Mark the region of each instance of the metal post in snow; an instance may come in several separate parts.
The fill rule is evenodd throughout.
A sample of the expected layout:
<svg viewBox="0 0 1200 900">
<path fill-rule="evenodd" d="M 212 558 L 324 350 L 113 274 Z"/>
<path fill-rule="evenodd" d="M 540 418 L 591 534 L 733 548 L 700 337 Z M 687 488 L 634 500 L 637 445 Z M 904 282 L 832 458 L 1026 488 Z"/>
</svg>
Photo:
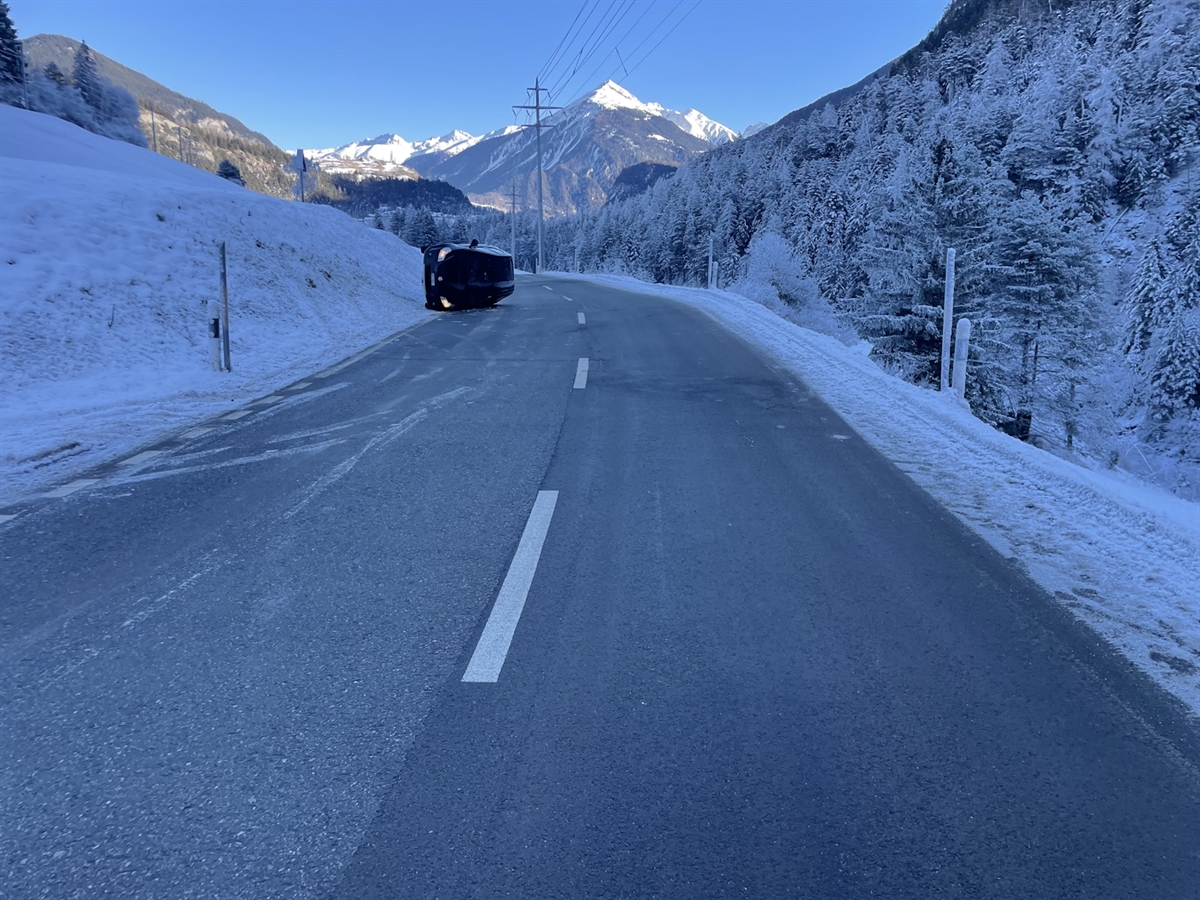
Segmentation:
<svg viewBox="0 0 1200 900">
<path fill-rule="evenodd" d="M 307 170 L 307 162 L 303 149 L 297 149 L 297 167 L 299 176 L 300 202 L 305 202 L 305 174 Z"/>
<path fill-rule="evenodd" d="M 719 289 L 719 261 L 712 261 L 711 289 Z"/>
<path fill-rule="evenodd" d="M 969 350 L 970 337 L 972 326 L 969 319 L 963 318 L 958 321 L 955 338 L 953 372 L 953 390 L 955 395 L 961 399 L 965 397 L 965 388 Z"/>
<path fill-rule="evenodd" d="M 708 289 L 713 289 L 714 285 L 713 265 L 714 265 L 713 257 L 714 239 L 710 234 L 710 239 L 708 251 Z"/>
<path fill-rule="evenodd" d="M 942 349 L 940 379 L 940 390 L 944 392 L 950 389 L 951 331 L 953 326 L 953 304 L 955 281 L 955 262 L 956 252 L 954 248 L 948 248 L 946 254 L 946 264 L 942 342 Z"/>
<path fill-rule="evenodd" d="M 157 131 L 156 124 L 156 117 L 154 109 L 151 107 L 152 127 L 152 136 L 153 152 L 158 153 Z"/>
<path fill-rule="evenodd" d="M 208 303 L 208 327 L 210 342 L 210 361 L 214 371 L 222 371 L 221 350 L 220 302 L 216 297 L 211 297 Z"/>
<path fill-rule="evenodd" d="M 511 213 L 510 217 L 511 221 L 511 255 L 514 261 L 515 267 L 516 253 L 516 227 L 515 210 L 517 186 L 514 179 L 513 186 Z"/>
<path fill-rule="evenodd" d="M 227 282 L 227 262 L 226 243 L 222 242 L 220 248 L 222 307 L 221 314 L 223 355 L 224 369 L 231 372 L 229 325 L 229 308 Z"/>
</svg>

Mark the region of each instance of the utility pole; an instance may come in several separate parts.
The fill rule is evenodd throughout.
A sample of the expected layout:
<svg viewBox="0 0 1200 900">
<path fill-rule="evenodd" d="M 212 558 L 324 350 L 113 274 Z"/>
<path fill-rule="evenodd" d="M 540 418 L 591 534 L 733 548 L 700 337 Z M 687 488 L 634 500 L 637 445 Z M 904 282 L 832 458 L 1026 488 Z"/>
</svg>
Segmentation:
<svg viewBox="0 0 1200 900">
<path fill-rule="evenodd" d="M 153 152 L 158 153 L 157 133 L 155 112 L 153 108 L 151 108 L 152 126 L 152 136 Z"/>
<path fill-rule="evenodd" d="M 535 87 L 527 89 L 535 93 L 535 105 L 516 105 L 513 109 L 535 109 L 536 149 L 537 155 L 538 195 L 537 256 L 536 266 L 537 272 L 541 273 L 543 266 L 543 225 L 544 219 L 542 153 L 541 148 L 541 111 L 559 109 L 563 107 L 545 106 L 540 103 L 540 92 L 549 90 L 540 87 L 540 80 L 535 77 Z"/>
<path fill-rule="evenodd" d="M 28 65 L 24 55 L 23 46 L 23 42 L 18 42 L 18 51 L 20 55 L 20 61 L 22 72 L 22 101 L 24 109 L 30 110 L 27 85 L 28 79 Z"/>
<path fill-rule="evenodd" d="M 514 178 L 512 189 L 512 200 L 510 220 L 511 220 L 511 250 L 510 254 L 513 258 L 515 265 L 516 255 L 516 223 L 515 214 L 516 204 L 517 184 Z"/>
<path fill-rule="evenodd" d="M 710 238 L 708 252 L 708 268 L 707 287 L 710 291 L 714 287 L 713 268 L 714 236 L 710 235 Z"/>
<path fill-rule="evenodd" d="M 301 203 L 305 202 L 305 174 L 307 170 L 307 162 L 303 149 L 297 149 L 297 167 L 299 175 L 300 201 Z"/>
<path fill-rule="evenodd" d="M 182 130 L 182 124 L 177 125 L 177 129 L 179 152 L 179 157 L 180 161 L 184 161 L 184 152 Z"/>
</svg>

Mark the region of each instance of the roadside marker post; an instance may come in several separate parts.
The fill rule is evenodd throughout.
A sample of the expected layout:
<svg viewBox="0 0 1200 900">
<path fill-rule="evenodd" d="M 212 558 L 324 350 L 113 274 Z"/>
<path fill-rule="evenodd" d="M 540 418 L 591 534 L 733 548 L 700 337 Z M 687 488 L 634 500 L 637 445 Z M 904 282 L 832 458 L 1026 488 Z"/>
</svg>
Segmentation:
<svg viewBox="0 0 1200 900">
<path fill-rule="evenodd" d="M 222 307 L 222 333 L 221 337 L 223 350 L 223 360 L 225 371 L 231 371 L 229 327 L 229 308 L 227 282 L 227 263 L 226 242 L 222 241 L 220 248 Z"/>
<path fill-rule="evenodd" d="M 955 285 L 955 263 L 956 251 L 953 247 L 946 250 L 946 265 L 942 338 L 942 348 L 940 378 L 940 391 L 945 392 L 950 389 L 951 333 L 953 326 L 953 305 Z"/>
<path fill-rule="evenodd" d="M 210 360 L 213 371 L 222 371 L 221 351 L 220 303 L 216 297 L 212 297 L 208 302 L 208 326 L 210 350 Z"/>
<path fill-rule="evenodd" d="M 972 325 L 969 319 L 963 318 L 958 321 L 955 339 L 953 369 L 953 392 L 960 399 L 965 399 L 965 385 L 967 374 L 967 363 Z"/>
</svg>

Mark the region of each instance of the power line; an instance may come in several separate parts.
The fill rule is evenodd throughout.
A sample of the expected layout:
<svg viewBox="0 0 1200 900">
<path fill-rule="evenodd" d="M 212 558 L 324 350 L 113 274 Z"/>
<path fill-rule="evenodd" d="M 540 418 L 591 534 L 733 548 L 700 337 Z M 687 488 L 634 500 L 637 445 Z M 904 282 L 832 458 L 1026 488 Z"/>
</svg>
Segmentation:
<svg viewBox="0 0 1200 900">
<path fill-rule="evenodd" d="M 547 73 L 547 69 L 555 59 L 559 52 L 562 48 L 583 11 L 587 6 L 588 0 L 583 1 L 571 24 L 548 60 L 539 71 L 537 77 L 541 78 L 545 77 Z"/>
<path fill-rule="evenodd" d="M 637 69 L 690 15 L 700 4 L 703 0 L 696 0 L 696 2 L 662 38 L 627 72 L 626 77 L 631 76 Z"/>
<path fill-rule="evenodd" d="M 601 68 L 610 56 L 612 56 L 615 51 L 620 61 L 620 54 L 618 49 L 619 43 L 625 39 L 641 21 L 649 10 L 649 6 L 630 29 L 622 36 L 621 40 L 616 42 L 612 50 L 602 58 L 595 68 L 591 71 L 585 79 L 581 82 L 583 86 L 583 90 L 590 90 L 593 84 L 594 84 L 593 77 Z M 660 22 L 643 41 L 638 44 L 634 51 L 636 53 L 637 49 L 641 47 L 649 37 L 663 24 Z M 683 1 L 679 0 L 669 13 L 667 17 L 662 21 L 665 22 L 666 20 Z M 622 61 L 619 68 L 625 67 Z M 613 77 L 610 75 L 606 81 Z"/>
<path fill-rule="evenodd" d="M 572 59 L 577 58 L 582 54 L 582 48 L 571 57 L 570 52 L 571 48 L 577 38 L 581 35 L 594 14 L 599 8 L 598 0 L 594 0 L 593 4 L 581 23 L 575 37 L 568 42 L 557 62 L 549 68 L 545 75 L 546 78 L 554 77 L 556 71 L 564 64 L 569 67 Z M 593 26 L 592 32 L 582 41 L 585 46 L 599 26 L 599 22 Z M 610 0 L 610 8 L 614 1 Z"/>
<path fill-rule="evenodd" d="M 568 82 L 589 62 L 608 37 L 624 19 L 632 8 L 635 0 L 629 0 L 629 7 L 625 8 L 625 0 L 621 0 L 616 6 L 616 13 L 611 21 L 590 45 L 586 45 L 581 51 L 581 57 L 575 64 Z M 602 19 L 599 27 L 604 27 L 604 20 Z M 610 13 L 614 10 L 610 4 Z M 605 58 L 612 53 L 611 49 Z M 552 94 L 557 92 L 552 90 Z"/>
<path fill-rule="evenodd" d="M 683 4 L 685 0 L 678 0 L 667 13 L 641 40 L 634 48 L 612 71 L 605 80 L 610 80 L 619 72 L 624 71 L 626 79 L 656 51 L 659 46 L 698 8 L 702 0 L 697 0 L 670 28 L 658 41 L 635 60 L 639 50 L 659 32 L 672 18 L 676 12 Z M 579 99 L 592 85 L 590 74 L 584 83 L 580 94 L 564 105 L 569 106 Z M 644 13 L 629 31 L 632 31 L 646 14 Z M 572 83 L 573 79 L 558 89 L 560 92 L 568 85 Z M 592 74 L 599 70 L 598 66 Z"/>
</svg>

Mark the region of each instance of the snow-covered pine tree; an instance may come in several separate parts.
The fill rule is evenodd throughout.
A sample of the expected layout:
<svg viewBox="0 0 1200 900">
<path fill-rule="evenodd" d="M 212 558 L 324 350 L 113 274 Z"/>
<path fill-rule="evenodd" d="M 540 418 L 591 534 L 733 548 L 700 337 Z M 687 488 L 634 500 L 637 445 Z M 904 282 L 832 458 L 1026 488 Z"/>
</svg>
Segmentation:
<svg viewBox="0 0 1200 900">
<path fill-rule="evenodd" d="M 94 56 L 85 41 L 81 43 L 75 51 L 72 75 L 72 81 L 87 105 L 98 112 L 101 108 L 103 101 L 103 91 Z"/>
<path fill-rule="evenodd" d="M 406 242 L 415 247 L 425 247 L 439 242 L 440 238 L 438 226 L 431 213 L 427 208 L 420 208 L 409 218 L 407 233 L 405 237 Z"/>
<path fill-rule="evenodd" d="M 1193 189 L 1165 232 L 1168 251 L 1164 275 L 1159 287 L 1152 326 L 1158 333 L 1152 335 L 1149 348 L 1153 356 L 1149 366 L 1151 417 L 1159 423 L 1200 410 L 1200 236 L 1200 189 Z"/>
<path fill-rule="evenodd" d="M 1162 327 L 1165 308 L 1164 291 L 1169 287 L 1160 242 L 1153 238 L 1142 257 L 1134 276 L 1126 302 L 1126 313 L 1127 317 L 1124 352 L 1132 357 L 1131 362 L 1138 368 L 1143 368 L 1149 361 L 1145 358 L 1156 330 Z"/>
<path fill-rule="evenodd" d="M 60 88 L 67 86 L 67 79 L 65 75 L 57 65 L 51 60 L 44 68 L 45 77 Z"/>
<path fill-rule="evenodd" d="M 4 0 L 0 0 L 0 84 L 14 85 L 22 83 L 24 79 L 24 58 L 23 49 L 17 36 L 17 32 L 10 16 L 7 4 Z"/>
<path fill-rule="evenodd" d="M 245 182 L 240 172 L 239 168 L 228 159 L 223 159 L 218 166 L 216 174 L 220 177 L 244 187 Z"/>
</svg>

